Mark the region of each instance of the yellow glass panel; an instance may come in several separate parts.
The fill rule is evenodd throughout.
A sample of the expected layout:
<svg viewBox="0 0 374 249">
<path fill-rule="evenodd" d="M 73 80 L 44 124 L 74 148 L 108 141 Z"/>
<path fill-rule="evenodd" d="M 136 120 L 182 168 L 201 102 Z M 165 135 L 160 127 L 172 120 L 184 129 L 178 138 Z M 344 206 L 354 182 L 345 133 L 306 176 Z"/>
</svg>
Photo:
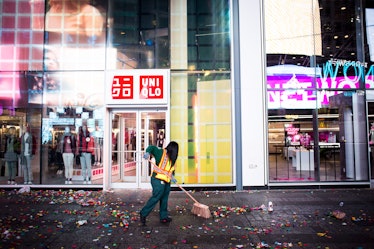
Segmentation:
<svg viewBox="0 0 374 249">
<path fill-rule="evenodd" d="M 218 92 L 216 93 L 217 105 L 225 106 L 229 106 L 231 101 L 231 97 L 230 96 L 231 92 L 227 91 L 223 91 L 225 92 Z"/>
<path fill-rule="evenodd" d="M 231 183 L 233 180 L 232 176 L 218 176 L 218 182 L 223 183 Z"/>
<path fill-rule="evenodd" d="M 200 124 L 201 124 L 209 122 L 211 123 L 213 119 L 214 115 L 214 113 L 212 109 L 211 108 L 207 109 L 202 109 L 202 108 L 198 110 L 199 114 L 199 120 Z"/>
<path fill-rule="evenodd" d="M 225 138 L 230 138 L 231 136 L 231 126 L 229 125 L 217 125 L 215 128 L 218 136 L 215 138 L 220 138 L 218 139 Z"/>
<path fill-rule="evenodd" d="M 222 123 L 222 122 L 226 123 L 231 122 L 231 116 L 232 114 L 230 109 L 220 109 L 219 112 L 220 115 L 217 115 L 217 119 L 216 119 L 218 123 Z M 231 127 L 230 128 L 231 130 Z"/>
<path fill-rule="evenodd" d="M 224 156 L 231 157 L 231 142 L 220 142 L 218 146 L 217 147 L 217 152 L 220 156 Z"/>
<path fill-rule="evenodd" d="M 217 172 L 223 173 L 226 172 L 231 172 L 231 158 L 229 159 L 219 159 L 217 165 Z"/>
<path fill-rule="evenodd" d="M 211 106 L 214 105 L 214 96 L 212 92 L 202 93 L 200 92 L 198 95 L 198 104 L 200 108 L 203 108 L 207 106 Z"/>
</svg>

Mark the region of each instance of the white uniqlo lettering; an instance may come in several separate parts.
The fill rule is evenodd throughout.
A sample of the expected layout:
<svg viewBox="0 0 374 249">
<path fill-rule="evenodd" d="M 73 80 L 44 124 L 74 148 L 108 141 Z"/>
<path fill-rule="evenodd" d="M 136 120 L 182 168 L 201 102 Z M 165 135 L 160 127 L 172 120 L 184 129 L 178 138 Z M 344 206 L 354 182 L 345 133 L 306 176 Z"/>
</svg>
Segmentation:
<svg viewBox="0 0 374 249">
<path fill-rule="evenodd" d="M 142 86 L 147 87 L 145 86 L 154 87 L 159 87 L 160 83 L 159 85 L 159 78 L 143 78 L 142 81 Z"/>
<path fill-rule="evenodd" d="M 163 77 L 159 75 L 154 75 L 150 76 L 140 76 L 140 85 L 141 87 L 139 92 L 140 96 L 140 98 L 145 99 L 162 99 L 163 97 Z"/>
<path fill-rule="evenodd" d="M 158 97 L 162 95 L 162 92 L 160 88 L 153 89 L 151 88 L 147 89 L 149 88 L 142 88 L 141 93 L 144 97 Z"/>
</svg>

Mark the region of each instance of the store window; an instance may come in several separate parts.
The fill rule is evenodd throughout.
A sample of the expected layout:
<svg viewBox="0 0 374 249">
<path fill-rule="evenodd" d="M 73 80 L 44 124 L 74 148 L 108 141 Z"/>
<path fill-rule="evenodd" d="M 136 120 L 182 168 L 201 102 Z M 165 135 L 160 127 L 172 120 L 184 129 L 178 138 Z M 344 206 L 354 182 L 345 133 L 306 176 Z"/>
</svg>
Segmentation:
<svg viewBox="0 0 374 249">
<path fill-rule="evenodd" d="M 164 68 L 169 66 L 169 53 L 168 28 L 169 22 L 168 1 L 108 1 L 104 0 L 94 1 L 89 0 L 79 1 L 51 0 L 15 1 L 4 0 L 0 3 L 2 12 L 1 22 L 0 69 L 0 110 L 1 132 L 0 136 L 2 183 L 7 183 L 8 171 L 4 157 L 6 141 L 9 136 L 9 128 L 19 139 L 24 132 L 26 123 L 35 139 L 36 150 L 31 162 L 33 173 L 33 184 L 81 184 L 85 183 L 102 184 L 102 177 L 93 174 L 95 169 L 102 167 L 103 117 L 105 70 L 112 69 L 145 68 Z M 87 167 L 91 167 L 93 173 L 83 180 L 82 158 L 79 147 L 79 131 L 85 127 L 91 142 L 87 157 L 92 160 Z M 68 147 L 74 158 L 64 162 L 65 138 L 67 134 L 71 135 L 70 143 L 77 142 Z M 16 174 L 16 183 L 23 183 L 23 173 L 22 166 L 18 166 Z M 66 169 L 72 167 L 67 176 Z"/>
<path fill-rule="evenodd" d="M 34 85 L 28 85 L 30 75 L 28 72 L 32 71 L 34 75 L 38 75 L 43 67 L 43 53 L 41 49 L 44 37 L 41 29 L 33 29 L 40 17 L 44 17 L 44 1 L 40 1 L 40 5 L 35 6 L 33 1 L 10 1 L 5 0 L 0 3 L 0 9 L 2 10 L 0 26 L 0 110 L 0 184 L 24 184 L 35 183 L 37 184 L 41 182 L 40 174 L 40 123 L 42 110 L 40 106 L 29 103 L 29 91 L 39 87 L 39 82 Z M 8 155 L 13 153 L 17 154 L 16 160 Z"/>
<path fill-rule="evenodd" d="M 233 184 L 234 170 L 232 148 L 233 144 L 232 139 L 232 86 L 230 70 L 230 12 L 229 1 L 187 1 L 187 5 L 179 5 L 174 0 L 172 9 L 176 12 L 171 23 L 176 23 L 176 31 L 180 28 L 179 24 L 184 24 L 187 19 L 187 41 L 181 38 L 185 36 L 175 32 L 175 40 L 173 44 L 171 65 L 173 69 L 171 73 L 171 110 L 170 114 L 171 122 L 171 138 L 181 141 L 181 150 L 176 171 L 176 176 L 178 181 L 185 184 Z M 187 52 L 183 49 L 187 47 Z"/>
<path fill-rule="evenodd" d="M 361 7 L 361 1 L 350 1 L 304 0 L 300 1 L 288 0 L 281 1 L 267 0 L 265 4 L 265 25 L 266 37 L 268 101 L 270 182 L 296 182 L 305 181 L 316 182 L 325 181 L 329 182 L 340 181 L 367 181 L 369 165 L 367 158 L 368 154 L 365 97 L 365 87 L 371 82 L 368 46 L 370 46 L 370 28 L 363 30 L 359 23 L 366 15 L 357 15 Z M 364 32 L 368 36 L 361 36 Z"/>
<path fill-rule="evenodd" d="M 373 179 L 374 179 L 374 170 L 372 166 L 373 164 L 374 166 L 374 102 L 372 98 L 369 98 L 369 99 L 367 103 L 368 117 L 368 130 L 369 138 L 368 136 L 369 144 L 369 161 L 371 166 L 370 171 L 370 178 Z M 371 90 L 370 93 L 367 95 L 372 95 L 374 94 Z"/>
<path fill-rule="evenodd" d="M 106 66 L 106 42 L 107 6 L 105 1 L 70 1 L 52 0 L 46 2 L 45 17 L 43 21 L 44 40 L 43 53 L 43 70 L 37 75 L 30 75 L 28 84 L 32 86 L 42 82 L 41 87 L 37 87 L 29 92 L 29 102 L 40 106 L 44 109 L 42 113 L 41 160 L 43 177 L 41 181 L 45 184 L 102 184 L 102 177 L 97 177 L 95 170 L 103 167 L 102 162 L 96 160 L 102 152 L 99 148 L 98 140 L 102 138 L 103 129 L 104 81 L 104 70 Z"/>
<path fill-rule="evenodd" d="M 108 15 L 108 41 L 110 45 L 107 49 L 107 62 L 114 62 L 115 65 L 108 64 L 109 68 L 114 66 L 118 69 L 124 69 L 139 68 L 143 69 L 162 68 L 170 68 L 169 15 L 169 1 L 164 0 L 152 1 L 153 0 L 128 1 L 114 0 L 110 1 Z M 110 58 L 115 58 L 114 61 Z"/>
<path fill-rule="evenodd" d="M 128 69 L 148 69 L 171 68 L 171 121 L 170 139 L 188 142 L 181 156 L 179 174 L 184 183 L 197 184 L 233 184 L 231 108 L 230 53 L 230 14 L 229 1 L 190 1 L 172 2 L 165 0 L 152 1 L 94 0 L 75 1 L 55 0 L 44 1 L 40 0 L 5 0 L 0 3 L 1 15 L 0 76 L 0 133 L 1 183 L 7 184 L 9 173 L 4 157 L 7 139 L 11 134 L 19 138 L 28 131 L 33 136 L 33 156 L 31 162 L 33 184 L 103 184 L 103 179 L 99 172 L 102 165 L 103 122 L 105 78 L 105 70 Z M 171 4 L 174 12 L 183 8 L 187 22 L 185 29 L 177 31 L 170 28 Z M 172 45 L 180 44 L 179 49 L 171 49 L 170 34 L 172 30 L 188 39 L 176 39 Z M 24 183 L 22 164 L 19 160 L 15 182 Z M 85 151 L 81 150 L 82 132 L 87 143 Z M 92 175 L 85 173 L 90 166 Z M 72 153 L 73 157 L 63 155 Z M 181 62 L 177 67 L 176 61 Z"/>
</svg>

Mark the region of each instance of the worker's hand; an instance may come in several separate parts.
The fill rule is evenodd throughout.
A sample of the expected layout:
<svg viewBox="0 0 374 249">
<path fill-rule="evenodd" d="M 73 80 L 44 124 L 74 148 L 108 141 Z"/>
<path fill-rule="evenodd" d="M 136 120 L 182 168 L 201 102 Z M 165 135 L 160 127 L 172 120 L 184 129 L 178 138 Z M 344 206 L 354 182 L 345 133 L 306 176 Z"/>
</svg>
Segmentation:
<svg viewBox="0 0 374 249">
<path fill-rule="evenodd" d="M 149 160 L 150 156 L 150 155 L 147 151 L 143 156 L 144 159 Z"/>
<path fill-rule="evenodd" d="M 174 185 L 175 183 L 176 185 L 177 181 L 174 176 L 172 176 L 171 181 Z"/>
</svg>

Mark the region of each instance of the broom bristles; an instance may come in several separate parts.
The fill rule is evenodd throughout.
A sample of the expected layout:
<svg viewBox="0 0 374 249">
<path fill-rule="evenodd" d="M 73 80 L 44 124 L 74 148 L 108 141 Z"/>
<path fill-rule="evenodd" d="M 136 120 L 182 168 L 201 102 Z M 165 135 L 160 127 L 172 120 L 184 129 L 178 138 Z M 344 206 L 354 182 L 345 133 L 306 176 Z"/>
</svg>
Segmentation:
<svg viewBox="0 0 374 249">
<path fill-rule="evenodd" d="M 211 213 L 208 206 L 200 203 L 194 203 L 193 207 L 191 212 L 196 215 L 200 217 L 206 218 L 207 219 L 211 217 Z"/>
</svg>

